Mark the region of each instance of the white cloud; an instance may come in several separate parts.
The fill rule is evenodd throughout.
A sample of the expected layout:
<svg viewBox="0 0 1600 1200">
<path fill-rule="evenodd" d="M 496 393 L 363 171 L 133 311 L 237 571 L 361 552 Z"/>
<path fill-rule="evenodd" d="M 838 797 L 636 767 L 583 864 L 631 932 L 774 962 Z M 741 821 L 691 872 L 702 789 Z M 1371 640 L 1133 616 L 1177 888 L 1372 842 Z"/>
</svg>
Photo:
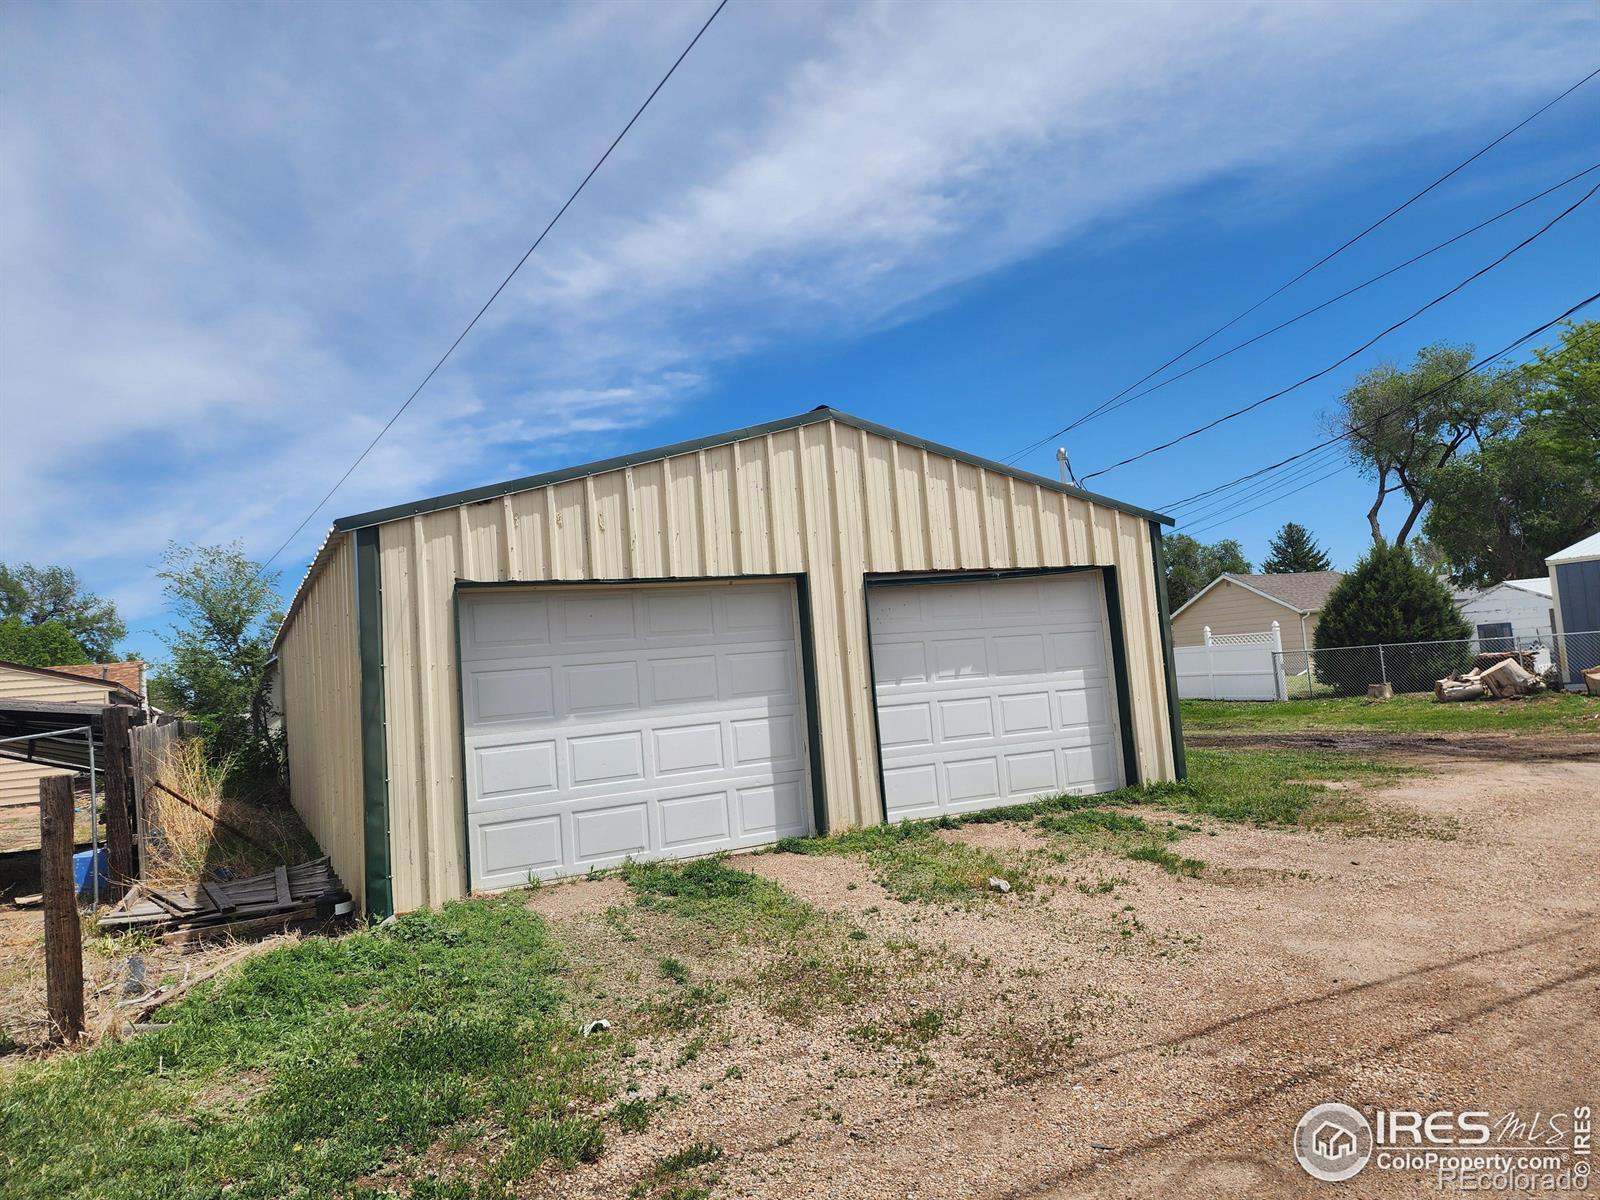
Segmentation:
<svg viewBox="0 0 1600 1200">
<path fill-rule="evenodd" d="M 254 553 L 270 552 L 388 418 L 705 17 L 699 4 L 616 6 L 9 6 L 1 17 L 5 83 L 0 114 L 0 318 L 0 555 L 72 562 L 132 603 L 153 604 L 147 569 L 166 540 L 244 540 Z M 1595 18 L 1583 8 L 1458 6 L 1219 4 L 760 5 L 734 1 L 617 155 L 459 354 L 290 550 L 308 555 L 332 515 L 601 454 L 702 391 L 721 364 L 780 338 L 847 336 L 935 303 L 943 290 L 1092 229 L 1123 228 L 1146 206 L 1217 178 L 1249 179 L 1263 197 L 1282 197 L 1368 152 L 1505 116 L 1575 75 Z"/>
</svg>

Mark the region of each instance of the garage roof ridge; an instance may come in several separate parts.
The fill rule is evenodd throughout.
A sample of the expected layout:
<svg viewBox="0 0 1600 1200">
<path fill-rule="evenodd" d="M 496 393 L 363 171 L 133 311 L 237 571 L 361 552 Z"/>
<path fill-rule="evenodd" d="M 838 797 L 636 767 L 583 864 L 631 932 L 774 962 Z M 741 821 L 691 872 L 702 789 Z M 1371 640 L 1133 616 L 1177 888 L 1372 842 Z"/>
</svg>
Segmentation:
<svg viewBox="0 0 1600 1200">
<path fill-rule="evenodd" d="M 794 429 L 830 420 L 981 468 L 1166 525 L 1175 524 L 1172 517 L 934 442 L 822 405 L 799 415 L 620 456 L 377 509 L 339 518 L 334 522 L 332 532 L 343 532 L 488 500 L 525 491 Z"/>
</svg>

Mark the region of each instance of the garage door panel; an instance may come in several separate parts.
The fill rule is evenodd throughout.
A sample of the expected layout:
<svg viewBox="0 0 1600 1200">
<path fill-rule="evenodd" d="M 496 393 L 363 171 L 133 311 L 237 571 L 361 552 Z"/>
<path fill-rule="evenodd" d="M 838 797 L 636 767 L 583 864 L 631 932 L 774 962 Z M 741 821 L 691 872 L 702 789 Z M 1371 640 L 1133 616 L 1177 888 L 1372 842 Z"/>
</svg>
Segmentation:
<svg viewBox="0 0 1600 1200">
<path fill-rule="evenodd" d="M 730 699 L 757 697 L 784 702 L 791 702 L 796 694 L 793 652 L 787 650 L 762 650 L 724 655 L 720 661 L 723 696 Z"/>
<path fill-rule="evenodd" d="M 1121 785 L 1112 694 L 1106 670 L 1105 620 L 1099 576 L 1073 576 L 1018 580 L 988 580 L 886 587 L 870 590 L 868 604 L 886 808 L 891 819 L 984 808 L 1063 790 L 1109 790 Z M 923 661 L 932 663 L 931 677 L 920 670 Z"/>
<path fill-rule="evenodd" d="M 691 772 L 720 770 L 724 767 L 723 726 L 719 723 L 662 728 L 653 731 L 653 748 L 655 760 L 655 773 L 659 775 L 676 775 Z"/>
<path fill-rule="evenodd" d="M 549 641 L 548 604 L 544 599 L 527 597 L 494 597 L 473 605 L 467 612 L 463 632 L 465 645 L 470 648 L 470 654 L 464 654 L 464 659 L 493 659 L 525 652 L 533 647 L 547 645 Z"/>
<path fill-rule="evenodd" d="M 638 663 L 634 661 L 611 661 L 567 666 L 563 671 L 564 713 L 573 715 L 635 709 L 639 707 L 640 696 Z"/>
<path fill-rule="evenodd" d="M 683 850 L 690 847 L 713 849 L 729 840 L 731 835 L 727 792 L 720 790 L 714 793 L 662 799 L 659 804 L 662 846 L 669 850 Z"/>
<path fill-rule="evenodd" d="M 933 642 L 934 678 L 941 680 L 985 677 L 989 672 L 988 655 L 985 639 L 981 637 L 960 638 L 944 637 Z"/>
<path fill-rule="evenodd" d="M 717 700 L 718 685 L 716 660 L 714 656 L 701 655 L 692 657 L 656 658 L 650 662 L 651 698 L 655 704 L 683 704 Z"/>
<path fill-rule="evenodd" d="M 754 845 L 810 830 L 811 812 L 803 704 L 800 697 L 793 591 L 789 584 L 732 587 L 618 588 L 609 595 L 554 597 L 546 607 L 508 604 L 503 596 L 466 599 L 462 623 L 469 837 L 474 887 L 508 886 L 617 863 Z M 543 610 L 557 639 L 543 648 L 517 636 L 516 619 L 535 621 Z M 494 637 L 512 658 L 473 642 L 479 630 Z M 493 619 L 478 619 L 480 602 L 496 609 Z"/>
<path fill-rule="evenodd" d="M 679 593 L 664 591 L 644 597 L 646 619 L 645 631 L 649 638 L 680 638 L 685 635 L 709 635 L 714 633 L 714 623 L 712 598 L 706 593 Z"/>
<path fill-rule="evenodd" d="M 643 733 L 631 731 L 572 738 L 567 743 L 571 786 L 576 789 L 597 784 L 611 784 L 641 781 L 645 778 Z"/>
<path fill-rule="evenodd" d="M 563 640 L 568 643 L 603 641 L 628 641 L 636 636 L 634 596 L 626 593 L 608 594 L 586 592 L 580 594 L 562 596 L 556 601 L 560 615 L 559 626 Z"/>
<path fill-rule="evenodd" d="M 776 766 L 797 762 L 803 746 L 798 718 L 792 714 L 773 717 L 759 717 L 730 721 L 734 766 L 747 767 L 769 762 Z"/>
<path fill-rule="evenodd" d="M 516 886 L 528 883 L 531 876 L 556 868 L 562 861 L 563 833 L 560 815 L 531 817 L 523 816 L 485 822 L 478 826 L 472 855 L 488 886 Z"/>
<path fill-rule="evenodd" d="M 469 722 L 475 723 L 542 720 L 553 716 L 555 711 L 553 670 L 549 666 L 478 672 L 471 677 L 471 685 L 466 691 Z"/>
<path fill-rule="evenodd" d="M 1032 752 L 1010 753 L 1005 756 L 1007 790 L 1010 795 L 1023 796 L 1059 790 L 1061 782 L 1058 770 L 1057 752 L 1053 747 Z"/>
<path fill-rule="evenodd" d="M 741 838 L 745 844 L 757 844 L 785 836 L 802 836 L 810 832 L 810 818 L 803 777 L 797 777 L 735 789 L 735 796 Z"/>
<path fill-rule="evenodd" d="M 498 746 L 476 747 L 474 751 L 479 796 L 486 800 L 512 795 L 529 795 L 540 792 L 554 791 L 559 785 L 557 768 L 558 752 L 555 740 Z"/>
<path fill-rule="evenodd" d="M 883 780 L 887 808 L 892 818 L 936 813 L 942 808 L 937 766 L 930 763 L 921 763 L 905 766 L 891 766 L 886 762 L 883 769 Z"/>
<path fill-rule="evenodd" d="M 940 734 L 944 742 L 978 738 L 992 738 L 994 734 L 993 708 L 991 697 L 982 696 L 940 700 L 937 704 Z"/>
<path fill-rule="evenodd" d="M 1000 722 L 1000 734 L 1006 737 L 1016 737 L 1034 733 L 1047 733 L 1055 727 L 1052 717 L 1051 697 L 1042 691 L 999 696 Z"/>
<path fill-rule="evenodd" d="M 574 862 L 585 867 L 604 861 L 639 855 L 650 848 L 648 806 L 642 799 L 635 803 L 597 807 L 576 811 L 572 815 L 574 838 Z"/>
<path fill-rule="evenodd" d="M 875 680 L 879 685 L 923 682 L 928 678 L 927 672 L 925 647 L 921 641 L 904 643 L 884 640 L 882 643 L 875 641 L 872 650 L 873 671 Z"/>
</svg>

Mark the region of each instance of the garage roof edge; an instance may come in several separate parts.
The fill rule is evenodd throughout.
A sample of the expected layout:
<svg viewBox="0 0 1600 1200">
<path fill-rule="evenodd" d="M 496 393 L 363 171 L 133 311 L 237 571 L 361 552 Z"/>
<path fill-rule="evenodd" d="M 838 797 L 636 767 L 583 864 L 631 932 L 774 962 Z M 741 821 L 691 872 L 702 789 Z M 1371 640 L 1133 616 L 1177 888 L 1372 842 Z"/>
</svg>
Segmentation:
<svg viewBox="0 0 1600 1200">
<path fill-rule="evenodd" d="M 585 464 L 427 498 L 339 518 L 334 522 L 332 533 L 343 532 L 487 500 L 763 436 L 830 420 L 987 470 L 1166 525 L 1175 524 L 1174 518 L 899 431 L 827 406 L 787 418 Z"/>
</svg>

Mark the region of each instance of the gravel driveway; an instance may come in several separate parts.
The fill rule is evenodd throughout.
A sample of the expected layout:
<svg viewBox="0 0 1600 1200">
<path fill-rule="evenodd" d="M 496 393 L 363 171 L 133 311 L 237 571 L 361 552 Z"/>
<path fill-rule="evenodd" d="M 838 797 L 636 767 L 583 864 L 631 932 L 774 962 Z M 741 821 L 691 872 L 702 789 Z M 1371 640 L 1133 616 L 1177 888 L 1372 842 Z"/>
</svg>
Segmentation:
<svg viewBox="0 0 1600 1200">
<path fill-rule="evenodd" d="M 1030 867 L 1034 887 L 948 907 L 893 900 L 863 858 L 769 854 L 730 859 L 822 912 L 826 933 L 801 944 L 696 929 L 676 916 L 640 910 L 615 878 L 548 888 L 533 899 L 567 945 L 574 988 L 594 1014 L 616 1020 L 618 1079 L 650 1106 L 648 1129 L 617 1141 L 600 1162 L 545 1184 L 563 1196 L 672 1195 L 669 1186 L 708 1186 L 714 1196 L 830 1197 L 1331 1196 L 1335 1190 L 1304 1175 L 1288 1151 L 1294 1124 L 1309 1106 L 1335 1098 L 1360 1107 L 1552 1110 L 1600 1101 L 1600 763 L 1540 760 L 1520 765 L 1443 760 L 1375 796 L 1447 836 L 1361 837 L 1202 822 L 1181 844 L 1208 866 L 1194 879 L 1015 825 L 976 825 L 942 833 Z M 1369 1170 L 1339 1189 L 1344 1196 L 1439 1194 L 1422 1176 Z M 680 1181 L 660 1168 L 661 1159 L 698 1142 L 721 1154 Z M 662 1008 L 682 986 L 704 988 L 705 1003 Z M 685 977 L 663 981 L 663 958 L 679 964 Z"/>
</svg>

